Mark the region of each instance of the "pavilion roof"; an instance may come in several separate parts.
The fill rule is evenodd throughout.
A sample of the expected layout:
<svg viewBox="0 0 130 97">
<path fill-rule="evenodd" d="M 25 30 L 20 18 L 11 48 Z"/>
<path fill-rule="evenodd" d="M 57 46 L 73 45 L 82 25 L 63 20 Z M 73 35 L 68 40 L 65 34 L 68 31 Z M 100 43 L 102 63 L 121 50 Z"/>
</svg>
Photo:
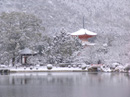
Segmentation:
<svg viewBox="0 0 130 97">
<path fill-rule="evenodd" d="M 70 34 L 73 36 L 85 35 L 86 33 L 86 35 L 95 36 L 98 34 L 93 32 L 92 32 L 86 29 L 81 29 L 77 31 Z"/>
<path fill-rule="evenodd" d="M 31 49 L 27 48 L 24 48 L 26 49 L 21 50 L 20 54 L 33 54 L 34 53 Z"/>
</svg>

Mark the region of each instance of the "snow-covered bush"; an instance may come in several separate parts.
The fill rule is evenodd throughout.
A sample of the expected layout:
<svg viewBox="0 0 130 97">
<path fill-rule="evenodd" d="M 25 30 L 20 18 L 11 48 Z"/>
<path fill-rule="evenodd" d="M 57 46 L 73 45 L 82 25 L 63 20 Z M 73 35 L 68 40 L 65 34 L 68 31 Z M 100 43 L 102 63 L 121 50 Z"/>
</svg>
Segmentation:
<svg viewBox="0 0 130 97">
<path fill-rule="evenodd" d="M 111 69 L 114 69 L 120 65 L 119 63 L 112 63 L 110 66 Z"/>
<path fill-rule="evenodd" d="M 33 68 L 33 66 L 30 66 L 30 70 L 34 69 Z"/>
<path fill-rule="evenodd" d="M 102 33 L 97 35 L 95 39 L 92 40 L 95 41 L 95 46 L 87 46 L 80 50 L 79 51 L 79 52 L 74 60 L 79 63 L 85 62 L 86 64 L 86 62 L 91 64 L 100 64 L 111 65 L 111 64 L 116 62 L 121 64 L 123 65 L 128 62 L 130 61 L 130 42 L 129 44 L 130 38 L 129 39 L 130 35 L 129 33 L 120 34 L 120 35 L 117 33 L 109 33 L 108 31 L 104 31 L 107 33 Z"/>
<path fill-rule="evenodd" d="M 82 63 L 81 67 L 83 70 L 87 68 L 87 65 L 84 63 Z"/>
<path fill-rule="evenodd" d="M 9 64 L 11 58 L 14 64 L 16 60 L 15 57 L 18 56 L 18 51 L 25 46 L 26 47 L 36 48 L 39 50 L 39 54 L 45 57 L 43 59 L 45 63 L 55 63 L 55 64 L 68 62 L 77 62 L 81 63 L 83 62 L 87 62 L 91 64 L 97 64 L 101 59 L 101 64 L 105 64 L 110 65 L 114 62 L 119 62 L 124 65 L 126 63 L 130 61 L 130 35 L 129 31 L 130 31 L 129 11 L 130 7 L 129 4 L 129 0 L 120 0 L 117 3 L 116 0 L 105 0 L 101 0 L 97 2 L 94 0 L 58 0 L 59 2 L 52 0 L 49 3 L 48 0 L 33 0 L 30 7 L 30 0 L 13 0 L 9 1 L 10 5 L 7 8 L 8 2 L 1 1 L 2 6 L 1 11 L 2 13 L 0 18 L 0 35 L 1 33 L 0 40 L 0 64 Z M 86 28 L 99 34 L 95 38 L 97 46 L 89 47 L 89 46 L 79 51 L 81 52 L 72 58 L 74 52 L 78 50 L 72 46 L 75 45 L 74 41 L 71 43 L 68 38 L 63 36 L 59 33 L 55 34 L 55 32 L 58 32 L 61 27 L 65 27 L 69 33 L 78 30 L 80 26 L 81 28 L 82 22 L 81 16 L 85 16 L 85 20 Z M 43 32 L 44 36 L 42 41 L 38 42 L 38 41 L 34 43 L 34 41 L 40 39 L 35 37 L 41 34 L 37 32 Z M 35 14 L 39 17 L 42 17 L 42 20 L 44 20 L 44 24 L 41 24 L 41 20 L 37 19 L 33 14 Z M 40 31 L 41 25 L 46 26 L 46 32 Z M 52 5 L 55 6 L 55 10 L 50 10 Z M 6 13 L 6 11 L 11 12 L 11 13 Z M 13 13 L 12 10 L 17 11 Z M 20 4 L 22 6 L 16 6 Z M 61 10 L 58 10 L 60 6 Z M 22 13 L 24 9 L 25 13 Z M 55 14 L 57 13 L 63 13 L 61 14 Z M 94 38 L 90 40 L 94 41 Z M 48 38 L 44 38 L 47 36 Z M 74 47 L 78 47 L 77 45 Z M 82 5 L 85 4 L 85 6 Z"/>
<path fill-rule="evenodd" d="M 81 68 L 81 65 L 78 65 L 79 68 Z"/>
<path fill-rule="evenodd" d="M 68 68 L 71 68 L 71 65 L 68 65 Z"/>
<path fill-rule="evenodd" d="M 124 67 L 124 70 L 128 71 L 129 69 L 130 71 L 130 64 L 127 63 Z"/>
<path fill-rule="evenodd" d="M 41 39 L 42 31 L 43 33 L 42 26 L 42 20 L 38 18 L 34 15 L 33 14 L 29 14 L 22 12 L 12 12 L 8 13 L 2 13 L 0 16 L 0 34 L 3 36 L 0 36 L 0 47 L 1 51 L 0 53 L 3 52 L 3 55 L 2 55 L 5 59 L 6 58 L 6 61 L 12 60 L 12 64 L 14 65 L 18 60 L 17 58 L 19 55 L 19 51 L 24 48 L 27 47 L 32 47 L 37 44 L 39 43 L 37 42 Z M 8 55 L 8 57 L 5 57 L 6 55 Z"/>
<path fill-rule="evenodd" d="M 115 67 L 114 71 L 119 72 L 124 72 L 124 66 L 120 65 L 116 66 L 118 67 Z"/>
<path fill-rule="evenodd" d="M 76 39 L 71 37 L 66 31 L 62 30 L 61 33 L 60 33 L 56 35 L 52 38 L 53 37 L 49 37 L 47 38 L 46 36 L 46 40 L 44 42 L 45 45 L 43 47 L 43 55 L 45 58 L 47 62 L 48 63 L 52 64 L 67 63 L 71 63 L 72 61 L 72 56 L 74 52 L 79 50 L 81 48 L 81 44 L 80 44 L 79 40 Z"/>
<path fill-rule="evenodd" d="M 53 65 L 51 64 L 47 64 L 47 69 L 51 70 L 53 67 Z"/>
<path fill-rule="evenodd" d="M 59 67 L 66 67 L 71 64 L 67 63 L 59 63 Z"/>
<path fill-rule="evenodd" d="M 73 65 L 74 68 L 76 68 L 76 65 Z"/>
</svg>

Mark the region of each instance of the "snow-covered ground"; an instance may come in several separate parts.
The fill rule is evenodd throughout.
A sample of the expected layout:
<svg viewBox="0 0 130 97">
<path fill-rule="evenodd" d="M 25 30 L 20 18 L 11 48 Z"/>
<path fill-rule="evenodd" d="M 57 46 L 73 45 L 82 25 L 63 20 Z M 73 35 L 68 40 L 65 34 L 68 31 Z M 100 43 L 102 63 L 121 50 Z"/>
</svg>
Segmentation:
<svg viewBox="0 0 130 97">
<path fill-rule="evenodd" d="M 80 71 L 78 72 L 83 71 L 87 71 L 87 69 L 82 70 L 81 68 L 75 68 L 61 67 L 53 67 L 53 68 L 49 70 L 49 69 L 46 68 L 48 67 L 25 67 L 27 68 L 23 67 L 17 68 L 12 67 L 11 69 L 10 67 L 10 72 L 68 72 L 66 71 L 71 72 L 76 71 L 74 72 L 78 71 L 76 72 Z"/>
<path fill-rule="evenodd" d="M 56 67 L 50 64 L 46 65 L 48 66 L 37 66 L 23 67 L 25 66 L 17 67 L 3 67 L 3 68 L 1 67 L 0 69 L 2 73 L 5 69 L 5 71 L 16 72 L 84 72 L 82 71 L 89 72 L 99 72 L 97 71 L 104 72 L 124 72 L 122 73 L 126 72 L 130 72 L 130 65 L 128 64 L 124 66 L 121 65 L 113 67 L 114 68 L 107 66 L 98 64 L 97 66 L 97 64 L 89 65 L 82 64 L 81 66 L 77 66 L 73 65 L 75 66 L 61 67 Z"/>
</svg>

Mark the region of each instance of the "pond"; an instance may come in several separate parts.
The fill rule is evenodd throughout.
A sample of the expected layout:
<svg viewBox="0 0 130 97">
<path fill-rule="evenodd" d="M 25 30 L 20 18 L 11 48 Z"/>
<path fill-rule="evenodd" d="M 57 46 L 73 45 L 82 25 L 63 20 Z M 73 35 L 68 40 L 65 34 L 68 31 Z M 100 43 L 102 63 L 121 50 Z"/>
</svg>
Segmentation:
<svg viewBox="0 0 130 97">
<path fill-rule="evenodd" d="M 0 97 L 130 97 L 130 74 L 128 73 L 98 73 L 78 72 L 69 72 L 65 73 L 61 72 L 49 72 L 47 73 L 12 73 L 8 75 L 0 75 Z"/>
</svg>

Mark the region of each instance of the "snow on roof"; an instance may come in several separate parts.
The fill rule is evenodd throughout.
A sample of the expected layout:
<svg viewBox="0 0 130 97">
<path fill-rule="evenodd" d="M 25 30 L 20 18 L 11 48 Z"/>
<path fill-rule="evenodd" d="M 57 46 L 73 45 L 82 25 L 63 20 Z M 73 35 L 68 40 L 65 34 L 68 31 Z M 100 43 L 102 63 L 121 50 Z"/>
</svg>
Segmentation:
<svg viewBox="0 0 130 97">
<path fill-rule="evenodd" d="M 92 32 L 86 29 L 81 29 L 73 33 L 70 34 L 73 35 L 84 35 L 85 34 L 94 36 L 98 34 L 93 32 Z"/>
<path fill-rule="evenodd" d="M 21 50 L 20 54 L 33 54 L 33 51 L 28 48 L 24 48 L 26 49 Z"/>
</svg>

